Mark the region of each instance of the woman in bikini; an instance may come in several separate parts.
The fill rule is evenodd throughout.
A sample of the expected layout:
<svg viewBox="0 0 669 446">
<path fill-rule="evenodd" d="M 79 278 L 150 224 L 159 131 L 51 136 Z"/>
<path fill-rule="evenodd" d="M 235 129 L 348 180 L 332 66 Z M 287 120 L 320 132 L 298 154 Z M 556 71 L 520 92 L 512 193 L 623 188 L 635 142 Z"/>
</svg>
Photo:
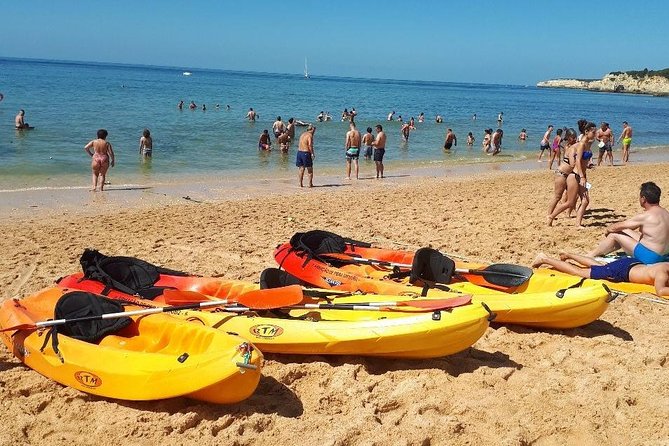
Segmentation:
<svg viewBox="0 0 669 446">
<path fill-rule="evenodd" d="M 491 129 L 488 129 L 484 130 L 484 136 L 482 142 L 482 148 L 485 153 L 486 153 L 490 152 L 491 144 L 491 137 L 492 131 Z"/>
<path fill-rule="evenodd" d="M 576 225 L 582 229 L 582 219 L 590 201 L 589 196 L 589 191 L 590 185 L 587 181 L 587 170 L 590 166 L 593 154 L 591 150 L 592 144 L 596 137 L 597 127 L 593 122 L 588 122 L 583 129 L 583 135 L 580 142 L 576 170 L 580 176 L 579 187 L 579 194 L 581 201 L 576 214 Z"/>
<path fill-rule="evenodd" d="M 91 165 L 92 171 L 92 180 L 93 184 L 92 191 L 96 191 L 97 187 L 98 178 L 99 176 L 101 181 L 100 190 L 103 191 L 106 178 L 106 173 L 110 166 L 113 167 L 115 162 L 115 158 L 112 146 L 106 139 L 108 132 L 104 129 L 97 130 L 97 139 L 91 141 L 85 145 L 84 149 L 92 159 Z"/>
<path fill-rule="evenodd" d="M 574 171 L 576 164 L 577 153 L 576 150 L 576 132 L 572 129 L 568 129 L 565 137 L 567 144 L 564 155 L 555 173 L 554 182 L 554 196 L 549 203 L 548 212 L 548 224 L 551 225 L 554 218 L 567 207 L 570 203 L 575 202 L 578 196 L 578 174 Z M 567 191 L 567 199 L 563 209 L 556 210 L 556 206 L 561 199 L 566 189 Z"/>
</svg>

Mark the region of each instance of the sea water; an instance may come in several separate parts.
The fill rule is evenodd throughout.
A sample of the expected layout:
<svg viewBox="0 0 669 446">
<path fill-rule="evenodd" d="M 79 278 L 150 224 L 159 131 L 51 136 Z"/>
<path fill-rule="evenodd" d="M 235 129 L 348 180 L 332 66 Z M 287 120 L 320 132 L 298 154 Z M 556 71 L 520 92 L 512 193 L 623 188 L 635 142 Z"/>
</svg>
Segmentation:
<svg viewBox="0 0 669 446">
<path fill-rule="evenodd" d="M 34 60 L 0 59 L 0 92 L 5 96 L 0 105 L 0 189 L 83 187 L 90 183 L 90 159 L 83 149 L 101 127 L 107 129 L 116 155 L 116 166 L 107 174 L 112 184 L 133 183 L 146 185 L 188 179 L 215 179 L 239 175 L 260 178 L 294 175 L 296 142 L 285 155 L 275 146 L 272 152 L 258 151 L 258 136 L 280 115 L 285 122 L 290 117 L 317 125 L 315 137 L 316 170 L 342 169 L 344 165 L 344 140 L 349 124 L 340 120 L 342 109 L 356 107 L 356 123 L 361 132 L 380 123 L 388 135 L 385 165 L 446 167 L 458 163 L 490 163 L 534 158 L 547 125 L 574 127 L 579 118 L 609 122 L 617 136 L 625 119 L 634 127 L 633 149 L 665 147 L 669 139 L 669 98 L 556 89 L 539 89 L 533 86 L 501 85 L 344 78 L 316 75 L 306 80 L 302 74 L 276 74 L 181 68 Z M 484 128 L 497 128 L 497 115 L 504 112 L 502 156 L 490 157 L 480 150 Z M 385 121 L 391 110 L 406 121 L 414 117 L 417 125 L 408 142 L 401 141 L 399 121 Z M 153 139 L 153 159 L 142 161 L 138 142 L 144 128 L 149 128 Z M 36 129 L 16 132 L 13 119 L 19 109 L 26 110 L 26 121 Z M 447 127 L 457 134 L 458 144 L 448 153 L 442 149 Z M 320 111 L 330 112 L 334 120 L 320 123 L 315 120 Z M 251 106 L 260 117 L 254 124 L 244 119 Z M 477 140 L 472 147 L 466 145 L 467 132 L 472 132 Z M 527 129 L 528 141 L 518 141 L 520 129 Z M 373 172 L 372 162 L 361 159 L 363 168 Z M 191 99 L 199 106 L 195 111 L 187 109 Z M 434 123 L 437 113 L 445 119 L 442 124 Z M 417 123 L 420 112 L 425 114 L 425 123 Z M 177 110 L 178 100 L 184 100 L 184 110 Z"/>
</svg>

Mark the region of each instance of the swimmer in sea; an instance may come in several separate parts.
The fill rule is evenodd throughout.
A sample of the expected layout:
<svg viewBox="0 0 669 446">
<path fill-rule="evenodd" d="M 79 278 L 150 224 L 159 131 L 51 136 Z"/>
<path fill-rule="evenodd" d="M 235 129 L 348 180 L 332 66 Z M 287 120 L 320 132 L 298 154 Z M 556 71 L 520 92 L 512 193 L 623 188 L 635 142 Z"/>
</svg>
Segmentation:
<svg viewBox="0 0 669 446">
<path fill-rule="evenodd" d="M 246 116 L 247 119 L 251 122 L 255 122 L 257 117 L 257 115 L 253 108 L 249 108 L 249 110 Z"/>
<path fill-rule="evenodd" d="M 100 187 L 100 191 L 103 191 L 106 178 L 106 173 L 110 166 L 114 168 L 115 158 L 112 146 L 106 139 L 108 132 L 104 129 L 99 129 L 97 132 L 97 139 L 91 141 L 85 145 L 84 149 L 92 158 L 91 166 L 92 170 L 92 187 L 91 191 L 97 191 L 98 176 L 101 181 Z"/>
<path fill-rule="evenodd" d="M 145 128 L 142 136 L 139 141 L 139 152 L 143 158 L 152 158 L 152 139 L 150 135 L 150 130 L 147 128 Z"/>
<path fill-rule="evenodd" d="M 18 130 L 30 129 L 33 128 L 29 126 L 29 124 L 24 121 L 25 112 L 22 108 L 18 113 L 15 118 L 15 129 Z"/>
<path fill-rule="evenodd" d="M 259 150 L 271 151 L 271 141 L 270 137 L 269 132 L 266 128 L 261 135 L 259 139 L 258 146 Z"/>
</svg>

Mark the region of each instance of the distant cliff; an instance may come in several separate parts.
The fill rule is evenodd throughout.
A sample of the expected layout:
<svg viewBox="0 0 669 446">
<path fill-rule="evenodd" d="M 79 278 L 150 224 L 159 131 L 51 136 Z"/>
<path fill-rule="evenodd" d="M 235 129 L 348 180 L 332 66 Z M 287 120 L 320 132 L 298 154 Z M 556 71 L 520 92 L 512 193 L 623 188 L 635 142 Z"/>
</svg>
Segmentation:
<svg viewBox="0 0 669 446">
<path fill-rule="evenodd" d="M 669 69 L 657 71 L 645 70 L 641 71 L 613 72 L 608 74 L 599 80 L 559 79 L 538 82 L 536 87 L 583 89 L 597 91 L 627 93 L 644 94 L 648 94 L 660 96 L 669 96 Z"/>
</svg>

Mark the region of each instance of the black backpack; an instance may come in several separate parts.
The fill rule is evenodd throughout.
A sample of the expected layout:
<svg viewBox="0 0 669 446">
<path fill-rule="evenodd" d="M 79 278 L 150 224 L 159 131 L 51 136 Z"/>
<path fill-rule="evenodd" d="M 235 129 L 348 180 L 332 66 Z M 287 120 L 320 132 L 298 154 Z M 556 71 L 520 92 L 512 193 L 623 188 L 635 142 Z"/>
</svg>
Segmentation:
<svg viewBox="0 0 669 446">
<path fill-rule="evenodd" d="M 154 286 L 159 279 L 160 274 L 165 274 L 177 276 L 191 276 L 191 274 L 160 267 L 140 259 L 132 257 L 116 256 L 109 257 L 95 250 L 86 249 L 80 258 L 80 262 L 84 274 L 84 278 L 99 281 L 106 286 L 101 294 L 107 294 L 112 288 L 128 294 L 138 295 L 146 299 L 153 299 L 162 294 L 166 287 Z"/>
<path fill-rule="evenodd" d="M 130 325 L 132 321 L 130 317 L 109 318 L 67 323 L 52 327 L 47 334 L 41 348 L 42 352 L 51 338 L 54 352 L 63 360 L 58 348 L 58 334 L 91 343 L 95 343 L 107 335 L 114 333 Z M 85 317 L 98 316 L 105 314 L 123 312 L 124 308 L 120 302 L 84 291 L 74 291 L 63 294 L 54 307 L 54 319 L 72 319 Z"/>
<path fill-rule="evenodd" d="M 336 267 L 342 266 L 346 262 L 339 262 L 333 259 L 325 259 L 320 256 L 323 254 L 333 254 L 344 253 L 347 245 L 353 246 L 371 247 L 371 244 L 343 237 L 331 232 L 319 230 L 314 230 L 303 233 L 295 233 L 290 240 L 291 251 L 294 251 L 305 256 L 303 267 L 314 258 L 332 265 Z"/>
</svg>

